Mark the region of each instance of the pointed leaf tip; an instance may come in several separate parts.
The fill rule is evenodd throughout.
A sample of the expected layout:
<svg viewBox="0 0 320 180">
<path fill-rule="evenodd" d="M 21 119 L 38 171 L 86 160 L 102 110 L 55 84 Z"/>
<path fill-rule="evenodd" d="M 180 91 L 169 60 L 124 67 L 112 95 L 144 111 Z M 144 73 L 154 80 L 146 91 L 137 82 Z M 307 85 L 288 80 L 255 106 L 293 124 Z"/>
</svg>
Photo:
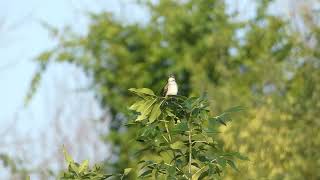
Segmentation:
<svg viewBox="0 0 320 180">
<path fill-rule="evenodd" d="M 127 168 L 125 169 L 124 170 L 124 174 L 125 176 L 129 174 L 131 172 L 132 168 Z"/>
<path fill-rule="evenodd" d="M 68 165 L 74 162 L 71 156 L 69 155 L 64 146 L 63 147 L 63 152 L 66 162 L 67 160 Z"/>
<path fill-rule="evenodd" d="M 86 161 L 82 161 L 84 162 L 80 165 L 79 170 L 80 173 L 85 172 L 88 168 L 89 161 L 88 160 L 84 160 Z"/>
</svg>

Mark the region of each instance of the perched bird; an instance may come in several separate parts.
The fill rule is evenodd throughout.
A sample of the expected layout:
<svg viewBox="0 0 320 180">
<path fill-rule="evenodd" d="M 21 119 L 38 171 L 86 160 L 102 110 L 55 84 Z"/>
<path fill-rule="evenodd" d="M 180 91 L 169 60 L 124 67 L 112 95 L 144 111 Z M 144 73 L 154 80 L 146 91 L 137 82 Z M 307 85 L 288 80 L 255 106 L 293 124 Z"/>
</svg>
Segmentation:
<svg viewBox="0 0 320 180">
<path fill-rule="evenodd" d="M 175 80 L 175 77 L 172 75 L 170 75 L 168 79 L 168 81 L 165 87 L 164 88 L 163 93 L 165 96 L 172 95 L 177 95 L 178 91 L 178 86 Z"/>
</svg>

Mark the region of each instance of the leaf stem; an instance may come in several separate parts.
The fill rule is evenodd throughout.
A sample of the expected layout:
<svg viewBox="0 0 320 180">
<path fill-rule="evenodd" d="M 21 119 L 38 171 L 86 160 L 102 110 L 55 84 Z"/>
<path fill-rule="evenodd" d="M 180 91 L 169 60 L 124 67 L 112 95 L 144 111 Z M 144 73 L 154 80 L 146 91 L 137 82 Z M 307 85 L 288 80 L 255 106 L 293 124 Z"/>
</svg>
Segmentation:
<svg viewBox="0 0 320 180">
<path fill-rule="evenodd" d="M 192 130 L 190 126 L 190 122 L 189 125 L 189 129 L 190 127 L 189 132 L 189 172 L 191 175 L 191 170 L 192 156 L 192 139 L 191 138 Z"/>
<path fill-rule="evenodd" d="M 167 131 L 170 142 L 172 141 L 169 129 L 168 130 L 168 126 L 166 122 L 164 122 L 165 124 L 166 131 Z"/>
<path fill-rule="evenodd" d="M 166 130 L 167 131 L 170 143 L 172 142 L 172 140 L 169 129 L 167 123 L 168 122 L 164 122 Z M 175 160 L 175 167 L 176 165 L 176 155 L 175 150 L 172 150 L 173 156 L 173 157 Z"/>
</svg>

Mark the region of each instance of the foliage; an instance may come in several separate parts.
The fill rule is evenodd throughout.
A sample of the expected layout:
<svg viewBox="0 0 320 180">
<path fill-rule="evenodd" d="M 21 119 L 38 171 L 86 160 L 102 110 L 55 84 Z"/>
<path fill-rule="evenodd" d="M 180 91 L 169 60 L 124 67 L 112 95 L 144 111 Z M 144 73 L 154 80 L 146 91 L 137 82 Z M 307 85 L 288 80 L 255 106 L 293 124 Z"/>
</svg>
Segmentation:
<svg viewBox="0 0 320 180">
<path fill-rule="evenodd" d="M 222 144 L 217 141 L 216 137 L 218 133 L 218 124 L 226 125 L 227 115 L 243 109 L 238 107 L 229 109 L 219 116 L 214 117 L 210 117 L 209 105 L 205 96 L 188 98 L 183 96 L 174 96 L 166 97 L 156 96 L 152 90 L 146 88 L 136 89 L 131 87 L 130 91 L 136 94 L 140 98 L 129 108 L 137 113 L 135 120 L 129 122 L 126 126 L 138 128 L 137 136 L 135 140 L 142 144 L 141 148 L 136 153 L 137 158 L 140 159 L 138 170 L 138 178 L 167 179 L 191 179 L 193 180 L 218 178 L 226 167 L 228 165 L 235 170 L 238 170 L 234 162 L 235 158 L 246 160 L 248 159 L 237 152 L 228 152 L 224 151 Z M 92 179 L 101 180 L 116 176 L 121 179 L 130 173 L 131 168 L 126 168 L 123 174 L 111 175 L 113 174 L 104 174 L 99 167 L 95 166 L 92 170 L 88 168 L 88 159 L 81 164 L 75 163 L 64 148 L 64 152 L 68 167 L 67 171 L 63 173 L 60 179 Z"/>
<path fill-rule="evenodd" d="M 78 179 L 84 180 L 82 179 L 95 180 L 104 180 L 111 177 L 117 177 L 118 179 L 122 179 L 130 173 L 131 169 L 129 168 L 125 169 L 123 174 L 105 174 L 102 170 L 102 168 L 97 165 L 95 165 L 91 170 L 89 167 L 89 161 L 87 160 L 84 161 L 80 164 L 76 163 L 72 158 L 67 152 L 64 148 L 63 151 L 65 158 L 67 162 L 67 170 L 64 172 L 62 172 L 59 178 L 59 179 L 63 180 Z"/>
<path fill-rule="evenodd" d="M 139 129 L 122 127 L 132 117 L 126 106 L 134 102 L 134 98 L 126 90 L 131 87 L 148 87 L 160 91 L 169 73 L 175 73 L 180 95 L 188 96 L 198 96 L 204 92 L 208 92 L 208 99 L 213 101 L 208 108 L 214 113 L 218 113 L 236 102 L 250 109 L 245 115 L 245 119 L 239 116 L 237 122 L 227 127 L 220 127 L 219 130 L 224 132 L 220 139 L 228 150 L 237 150 L 249 156 L 252 163 L 244 163 L 239 165 L 240 172 L 228 172 L 223 178 L 228 179 L 319 179 L 320 157 L 320 139 L 318 131 L 320 127 L 318 119 L 320 86 L 319 63 L 319 24 L 313 23 L 306 31 L 312 43 L 305 43 L 300 35 L 293 30 L 286 20 L 281 17 L 268 14 L 269 1 L 257 1 L 256 16 L 247 20 L 238 20 L 236 15 L 227 13 L 225 0 L 192 0 L 184 1 L 160 0 L 156 3 L 139 4 L 149 10 L 150 20 L 142 25 L 138 23 L 129 24 L 118 20 L 108 13 L 92 14 L 88 33 L 84 35 L 77 35 L 59 31 L 59 45 L 53 49 L 43 53 L 37 60 L 39 64 L 39 73 L 35 76 L 31 90 L 33 91 L 40 80 L 43 72 L 50 63 L 68 62 L 82 68 L 92 82 L 91 90 L 95 92 L 98 100 L 106 111 L 110 112 L 113 118 L 110 127 L 110 132 L 104 139 L 113 146 L 114 161 L 105 163 L 105 169 L 109 172 L 120 173 L 126 166 L 135 167 L 139 161 L 133 154 L 140 146 L 129 142 Z M 156 112 L 151 119 L 155 123 Z"/>
<path fill-rule="evenodd" d="M 236 166 L 234 162 L 234 158 L 247 159 L 238 153 L 229 153 L 224 151 L 221 144 L 217 141 L 216 136 L 218 132 L 218 124 L 225 124 L 227 119 L 227 114 L 241 110 L 241 108 L 232 108 L 219 116 L 211 117 L 208 103 L 206 97 L 193 97 L 189 98 L 182 96 L 159 97 L 154 94 L 152 90 L 144 88 L 140 89 L 131 89 L 129 90 L 141 98 L 131 106 L 130 109 L 138 112 L 137 118 L 133 122 L 129 122 L 129 126 L 135 126 L 138 130 L 137 140 L 144 146 L 137 153 L 141 160 L 139 162 L 141 168 L 139 178 L 151 177 L 155 179 L 162 177 L 169 179 L 190 179 L 194 180 L 206 178 L 207 177 L 211 179 L 220 175 L 226 166 L 228 165 L 237 170 Z M 146 154 L 153 154 L 152 159 Z"/>
</svg>

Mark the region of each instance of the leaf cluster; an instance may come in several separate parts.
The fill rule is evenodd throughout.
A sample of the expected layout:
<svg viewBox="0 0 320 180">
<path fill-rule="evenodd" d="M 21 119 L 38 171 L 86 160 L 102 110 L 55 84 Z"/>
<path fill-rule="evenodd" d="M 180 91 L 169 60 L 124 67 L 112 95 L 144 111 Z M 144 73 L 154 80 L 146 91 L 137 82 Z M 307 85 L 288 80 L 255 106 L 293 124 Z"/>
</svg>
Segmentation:
<svg viewBox="0 0 320 180">
<path fill-rule="evenodd" d="M 64 180 L 76 179 L 87 180 L 104 180 L 113 177 L 118 179 L 122 179 L 130 173 L 131 169 L 132 168 L 129 168 L 125 169 L 123 174 L 107 174 L 103 172 L 102 168 L 97 165 L 96 164 L 93 168 L 89 168 L 89 161 L 87 160 L 84 161 L 80 164 L 75 162 L 65 149 L 63 149 L 63 154 L 64 152 L 65 159 L 67 162 L 67 170 L 61 174 L 61 175 L 59 179 Z"/>
<path fill-rule="evenodd" d="M 128 123 L 128 126 L 136 126 L 139 130 L 136 137 L 139 142 L 143 144 L 143 148 L 137 151 L 137 156 L 141 159 L 139 163 L 140 167 L 139 177 L 142 178 L 150 177 L 155 178 L 165 177 L 168 179 L 201 179 L 219 177 L 227 165 L 237 170 L 234 160 L 237 158 L 242 159 L 248 159 L 236 153 L 225 152 L 221 143 L 215 138 L 220 124 L 226 125 L 226 121 L 230 119 L 229 114 L 243 109 L 239 107 L 232 108 L 213 118 L 210 113 L 209 106 L 206 96 L 188 98 L 183 96 L 178 96 L 160 97 L 155 95 L 152 90 L 146 88 L 138 89 L 131 88 L 129 90 L 138 96 L 139 100 L 132 105 L 130 109 L 136 112 L 136 119 Z M 158 157 L 156 158 L 148 159 L 148 153 Z"/>
</svg>

